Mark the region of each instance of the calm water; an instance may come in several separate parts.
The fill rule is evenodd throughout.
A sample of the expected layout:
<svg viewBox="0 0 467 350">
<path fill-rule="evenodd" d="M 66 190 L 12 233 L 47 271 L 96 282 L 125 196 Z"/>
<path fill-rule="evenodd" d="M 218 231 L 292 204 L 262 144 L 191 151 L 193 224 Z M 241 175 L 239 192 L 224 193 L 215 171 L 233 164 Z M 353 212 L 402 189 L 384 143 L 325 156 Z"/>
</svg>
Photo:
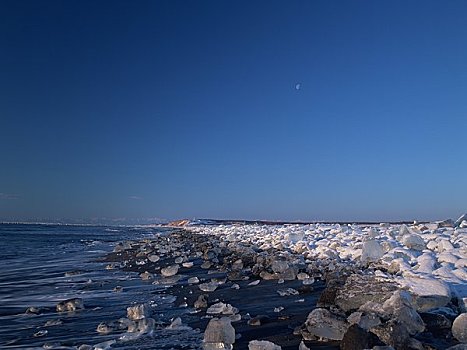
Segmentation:
<svg viewBox="0 0 467 350">
<path fill-rule="evenodd" d="M 117 241 L 142 239 L 163 233 L 163 229 L 153 228 L 107 227 L 47 225 L 0 224 L 0 348 L 9 349 L 56 348 L 72 347 L 87 344 L 93 345 L 118 338 L 118 334 L 100 335 L 95 331 L 99 322 L 115 320 L 126 315 L 126 307 L 136 303 L 151 303 L 157 320 L 166 321 L 176 314 L 172 304 L 173 298 L 162 293 L 161 287 L 142 282 L 136 274 L 123 272 L 118 270 L 105 270 L 105 264 L 95 261 L 111 251 Z M 156 331 L 153 337 L 145 337 L 135 341 L 124 343 L 117 343 L 113 347 L 133 349 L 168 349 L 182 345 L 187 349 L 197 349 L 199 336 L 198 332 Z M 83 298 L 86 309 L 72 313 L 56 313 L 55 306 L 59 301 L 76 297 Z M 39 315 L 25 315 L 25 310 L 31 306 L 46 309 Z M 62 325 L 43 327 L 48 320 L 62 320 Z M 117 293 L 112 290 L 117 286 L 123 286 L 123 292 Z M 38 338 L 37 333 L 41 331 L 48 333 Z M 71 276 L 65 274 L 72 271 L 77 273 Z"/>
</svg>

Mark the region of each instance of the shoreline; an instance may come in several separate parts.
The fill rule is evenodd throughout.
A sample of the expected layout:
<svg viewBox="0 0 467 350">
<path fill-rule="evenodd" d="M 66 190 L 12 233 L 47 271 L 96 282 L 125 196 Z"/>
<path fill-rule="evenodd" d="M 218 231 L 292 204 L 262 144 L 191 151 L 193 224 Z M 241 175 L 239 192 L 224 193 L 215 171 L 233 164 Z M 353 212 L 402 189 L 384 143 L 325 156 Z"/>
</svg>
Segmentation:
<svg viewBox="0 0 467 350">
<path fill-rule="evenodd" d="M 257 225 L 232 225 L 194 226 L 183 228 L 174 228 L 170 233 L 148 240 L 117 245 L 115 252 L 108 255 L 105 260 L 128 271 L 139 272 L 143 282 L 167 286 L 164 293 L 174 295 L 177 299 L 175 303 L 180 312 L 180 324 L 205 332 L 210 320 L 215 317 L 228 317 L 237 337 L 233 346 L 238 349 L 247 349 L 250 340 L 267 340 L 286 349 L 310 348 L 333 349 L 359 349 L 358 343 L 377 346 L 387 345 L 397 349 L 445 349 L 460 343 L 452 336 L 452 323 L 462 311 L 458 299 L 441 300 L 441 295 L 431 295 L 428 299 L 402 287 L 397 279 L 403 274 L 399 271 L 390 271 L 389 264 L 383 265 L 381 258 L 372 257 L 364 264 L 356 257 L 345 259 L 331 254 L 333 242 L 326 242 L 319 254 L 311 254 L 308 246 L 305 250 L 303 243 L 306 239 L 288 226 L 277 225 L 281 238 L 274 237 L 275 233 L 258 232 Z M 376 240 L 378 228 L 365 228 L 369 232 L 360 232 L 367 242 Z M 208 295 L 207 301 L 200 307 L 194 308 L 193 304 L 203 294 Z M 204 292 L 200 290 L 199 284 L 215 285 L 214 291 Z M 434 298 L 436 307 L 420 309 L 420 305 Z M 364 296 L 356 304 L 352 297 L 357 289 Z M 277 291 L 292 288 L 293 294 L 281 297 Z M 214 305 L 223 310 L 220 314 L 205 312 Z M 399 327 L 397 333 L 404 333 L 402 341 L 391 330 L 395 324 Z M 333 236 L 339 225 L 329 226 L 327 232 Z M 162 270 L 166 277 L 161 275 L 161 269 L 176 266 L 175 273 Z M 371 301 L 373 310 L 361 308 Z M 188 278 L 198 278 L 198 283 L 188 283 Z M 378 321 L 368 326 L 368 317 Z M 398 228 L 401 232 L 409 229 L 404 225 Z M 239 309 L 234 314 L 225 308 Z M 381 226 L 383 231 L 394 226 Z M 366 285 L 371 287 L 367 298 Z M 307 228 L 296 225 L 302 231 Z M 231 289 L 236 284 L 240 289 Z M 327 323 L 326 327 L 318 326 Z"/>
</svg>

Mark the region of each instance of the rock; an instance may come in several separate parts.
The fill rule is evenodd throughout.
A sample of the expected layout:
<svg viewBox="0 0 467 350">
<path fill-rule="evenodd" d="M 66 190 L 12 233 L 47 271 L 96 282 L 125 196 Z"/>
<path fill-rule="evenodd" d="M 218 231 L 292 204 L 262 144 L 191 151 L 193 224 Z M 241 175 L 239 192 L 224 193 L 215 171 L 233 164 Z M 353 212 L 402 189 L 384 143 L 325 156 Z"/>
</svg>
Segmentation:
<svg viewBox="0 0 467 350">
<path fill-rule="evenodd" d="M 182 263 L 182 266 L 185 268 L 189 268 L 193 267 L 194 263 L 192 262 L 186 262 Z"/>
<path fill-rule="evenodd" d="M 384 254 L 384 252 L 378 241 L 374 240 L 370 240 L 363 243 L 361 260 L 363 263 L 374 262 L 378 261 Z"/>
<path fill-rule="evenodd" d="M 196 277 L 190 277 L 187 281 L 188 284 L 195 284 L 199 283 L 199 281 L 198 277 L 194 276 Z"/>
<path fill-rule="evenodd" d="M 435 334 L 440 332 L 444 330 L 451 329 L 452 326 L 452 322 L 444 315 L 435 313 L 421 313 L 420 316 L 424 322 L 428 331 Z"/>
<path fill-rule="evenodd" d="M 406 327 L 407 330 L 410 335 L 415 335 L 424 331 L 425 327 L 424 323 L 420 316 L 416 311 L 412 305 L 411 301 L 411 297 L 409 293 L 405 291 L 397 290 L 389 299 L 384 302 L 383 306 L 383 310 L 394 317 L 399 322 Z"/>
<path fill-rule="evenodd" d="M 286 261 L 276 260 L 272 263 L 271 267 L 274 273 L 280 273 L 278 274 L 285 272 L 288 268 L 289 270 L 289 265 Z"/>
<path fill-rule="evenodd" d="M 406 277 L 398 283 L 404 288 L 408 288 L 415 300 L 414 305 L 418 312 L 424 312 L 447 305 L 451 298 L 451 292 L 449 286 L 441 280 L 427 277 L 422 278 L 420 277 Z"/>
<path fill-rule="evenodd" d="M 160 257 L 157 255 L 149 255 L 148 258 L 148 260 L 152 262 L 156 262 L 160 260 Z"/>
<path fill-rule="evenodd" d="M 29 307 L 25 312 L 25 314 L 32 315 L 39 315 L 41 313 L 41 309 L 33 306 L 31 307 Z"/>
<path fill-rule="evenodd" d="M 183 277 L 180 275 L 176 275 L 168 277 L 163 277 L 155 280 L 153 283 L 155 285 L 173 285 L 177 283 Z"/>
<path fill-rule="evenodd" d="M 277 293 L 281 296 L 287 296 L 294 295 L 298 295 L 299 293 L 298 291 L 292 288 L 288 288 L 286 289 L 281 289 L 277 290 Z"/>
<path fill-rule="evenodd" d="M 264 341 L 252 340 L 254 341 L 250 341 L 248 345 L 248 350 L 280 350 L 282 349 L 281 346 L 280 346 L 268 341 Z"/>
<path fill-rule="evenodd" d="M 458 218 L 454 224 L 454 226 L 459 227 L 460 227 L 463 222 L 463 221 L 467 221 L 467 213 L 464 214 Z"/>
<path fill-rule="evenodd" d="M 262 279 L 267 280 L 275 280 L 279 279 L 279 275 L 275 273 L 271 273 L 267 271 L 261 271 L 259 275 Z"/>
<path fill-rule="evenodd" d="M 253 326 L 260 326 L 270 321 L 270 318 L 266 315 L 258 315 L 248 320 L 248 325 Z"/>
<path fill-rule="evenodd" d="M 127 307 L 127 318 L 134 321 L 142 319 L 147 318 L 150 316 L 150 309 L 148 305 L 146 304 L 138 304 L 138 305 Z"/>
<path fill-rule="evenodd" d="M 212 292 L 216 290 L 218 286 L 218 283 L 213 282 L 209 282 L 207 283 L 199 284 L 198 286 L 200 290 L 201 290 L 204 292 Z"/>
<path fill-rule="evenodd" d="M 198 309 L 201 308 L 206 308 L 208 304 L 208 295 L 202 294 L 201 295 L 200 294 L 194 304 L 194 307 Z"/>
<path fill-rule="evenodd" d="M 177 263 L 176 265 L 172 265 L 161 269 L 161 273 L 164 277 L 168 277 L 173 276 L 177 274 L 179 269 L 179 265 Z"/>
<path fill-rule="evenodd" d="M 112 322 L 101 322 L 97 327 L 96 331 L 101 334 L 108 334 L 116 330 L 118 330 L 117 329 L 116 325 Z"/>
<path fill-rule="evenodd" d="M 349 327 L 345 333 L 340 343 L 340 350 L 354 350 L 369 349 L 376 345 L 380 343 L 378 338 L 374 334 L 367 331 L 354 324 Z"/>
<path fill-rule="evenodd" d="M 232 267 L 231 267 L 233 271 L 238 271 L 242 270 L 244 266 L 243 263 L 242 259 L 240 259 L 236 260 L 236 261 L 232 263 Z"/>
<path fill-rule="evenodd" d="M 138 321 L 138 330 L 139 334 L 145 334 L 152 335 L 153 332 L 155 328 L 155 320 L 152 318 L 145 318 Z"/>
<path fill-rule="evenodd" d="M 202 269 L 207 269 L 211 268 L 212 264 L 210 261 L 205 261 L 201 266 Z"/>
<path fill-rule="evenodd" d="M 48 331 L 46 330 L 41 330 L 33 334 L 33 337 L 42 337 L 48 334 Z"/>
<path fill-rule="evenodd" d="M 289 267 L 284 271 L 278 274 L 279 279 L 283 279 L 285 281 L 295 280 L 296 278 L 296 269 L 293 267 Z"/>
<path fill-rule="evenodd" d="M 365 330 L 369 330 L 374 327 L 378 326 L 382 323 L 381 322 L 380 318 L 375 314 L 374 313 L 370 313 L 354 312 L 347 319 L 348 323 L 351 324 L 355 324 L 359 326 L 361 328 Z"/>
<path fill-rule="evenodd" d="M 320 296 L 317 303 L 317 307 L 329 307 L 335 304 L 336 297 L 338 292 L 338 288 L 336 284 L 332 283 L 332 284 L 328 283 L 326 287 L 320 295 Z"/>
<path fill-rule="evenodd" d="M 401 349 L 406 349 L 406 346 L 410 340 L 410 336 L 405 326 L 395 320 L 390 320 L 385 324 L 371 329 L 371 332 L 377 335 L 379 339 L 387 345 L 393 346 L 396 350 Z"/>
<path fill-rule="evenodd" d="M 144 281 L 146 280 L 150 280 L 153 279 L 154 275 L 153 274 L 148 272 L 149 271 L 145 271 L 145 272 L 140 274 L 140 278 Z"/>
<path fill-rule="evenodd" d="M 447 219 L 445 220 L 436 222 L 436 223 L 440 228 L 449 227 L 454 227 L 455 225 L 454 221 L 451 219 Z"/>
<path fill-rule="evenodd" d="M 407 234 L 402 237 L 402 243 L 408 248 L 420 251 L 426 248 L 426 245 L 424 241 L 419 235 L 415 234 Z"/>
<path fill-rule="evenodd" d="M 453 250 L 454 248 L 454 247 L 450 241 L 446 239 L 441 239 L 443 240 L 439 241 L 437 245 L 438 251 L 440 253 L 447 251 Z"/>
<path fill-rule="evenodd" d="M 180 317 L 177 317 L 172 321 L 170 325 L 165 328 L 165 329 L 170 330 L 191 330 L 192 328 L 188 326 L 185 325 L 184 326 Z"/>
<path fill-rule="evenodd" d="M 227 304 L 220 302 L 217 303 L 209 307 L 206 312 L 208 314 L 215 314 L 232 315 L 238 313 L 239 310 L 231 305 L 232 304 Z"/>
<path fill-rule="evenodd" d="M 112 345 L 116 343 L 116 340 L 107 340 L 109 341 L 102 342 L 95 345 L 93 349 L 96 350 L 106 350 L 110 349 Z"/>
<path fill-rule="evenodd" d="M 297 350 L 312 350 L 304 344 L 303 340 L 302 340 L 299 345 L 299 349 Z"/>
<path fill-rule="evenodd" d="M 235 330 L 231 324 L 230 318 L 224 317 L 220 319 L 214 318 L 210 320 L 204 333 L 203 346 L 204 350 L 219 349 L 231 349 L 231 345 L 235 343 Z"/>
<path fill-rule="evenodd" d="M 356 310 L 367 302 L 370 301 L 382 304 L 383 302 L 391 297 L 394 291 L 398 289 L 396 284 L 386 281 L 378 281 L 374 276 L 370 276 L 354 274 L 347 278 L 345 285 L 338 290 L 335 301 L 336 305 L 346 312 L 353 310 Z"/>
<path fill-rule="evenodd" d="M 309 314 L 305 323 L 305 326 L 308 332 L 316 336 L 321 337 L 328 339 L 335 340 L 342 340 L 348 326 L 346 322 L 341 320 L 337 318 L 327 310 L 320 308 L 315 309 Z"/>
<path fill-rule="evenodd" d="M 177 259 L 176 257 L 174 261 L 175 263 L 176 264 L 181 264 L 183 261 L 184 260 L 183 257 L 177 257 Z"/>
<path fill-rule="evenodd" d="M 68 299 L 61 302 L 57 304 L 56 309 L 59 312 L 70 311 L 74 311 L 82 309 L 84 309 L 84 306 L 83 299 L 79 298 L 71 298 L 73 299 Z"/>
<path fill-rule="evenodd" d="M 83 344 L 79 346 L 78 349 L 79 350 L 92 350 L 95 348 L 92 346 L 87 344 Z"/>
<path fill-rule="evenodd" d="M 455 319 L 452 325 L 452 333 L 454 337 L 455 338 L 462 343 L 467 343 L 467 313 L 462 313 Z"/>
<path fill-rule="evenodd" d="M 45 323 L 44 327 L 49 327 L 53 326 L 62 325 L 63 323 L 63 321 L 59 319 L 55 319 L 57 320 L 49 320 Z"/>
</svg>

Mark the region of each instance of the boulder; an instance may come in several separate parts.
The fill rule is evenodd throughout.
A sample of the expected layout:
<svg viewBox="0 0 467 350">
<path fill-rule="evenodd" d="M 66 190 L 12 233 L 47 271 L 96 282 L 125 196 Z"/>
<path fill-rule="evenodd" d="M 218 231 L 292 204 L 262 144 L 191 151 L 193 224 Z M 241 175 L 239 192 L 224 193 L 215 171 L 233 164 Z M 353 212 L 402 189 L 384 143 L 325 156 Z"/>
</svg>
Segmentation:
<svg viewBox="0 0 467 350">
<path fill-rule="evenodd" d="M 451 329 L 452 325 L 452 322 L 444 315 L 436 313 L 421 313 L 420 316 L 424 322 L 428 331 L 435 334 L 438 333 L 442 332 L 444 330 Z"/>
<path fill-rule="evenodd" d="M 210 282 L 206 283 L 200 284 L 198 286 L 201 291 L 208 292 L 212 292 L 216 290 L 219 285 L 218 283 L 214 282 Z"/>
<path fill-rule="evenodd" d="M 352 325 L 354 324 L 358 325 L 361 329 L 368 330 L 381 324 L 381 320 L 379 316 L 374 313 L 353 312 L 347 319 L 348 323 Z"/>
<path fill-rule="evenodd" d="M 179 269 L 179 265 L 177 264 L 176 264 L 161 269 L 161 274 L 165 277 L 169 277 L 173 276 L 177 274 Z"/>
<path fill-rule="evenodd" d="M 248 325 L 253 326 L 260 326 L 265 324 L 269 322 L 270 321 L 270 317 L 266 315 L 258 315 L 252 318 L 248 321 Z"/>
<path fill-rule="evenodd" d="M 444 281 L 437 279 L 425 277 L 404 277 L 399 283 L 403 288 L 407 288 L 414 298 L 414 306 L 418 312 L 424 312 L 447 305 L 451 298 L 451 292 L 449 286 Z"/>
<path fill-rule="evenodd" d="M 405 349 L 410 340 L 410 336 L 405 326 L 400 323 L 396 320 L 391 320 L 386 323 L 380 326 L 371 329 L 371 332 L 377 335 L 379 339 L 387 345 L 393 346 L 395 350 Z"/>
<path fill-rule="evenodd" d="M 371 240 L 364 242 L 362 248 L 362 254 L 361 259 L 362 263 L 375 262 L 381 259 L 381 258 L 384 254 L 383 248 L 381 246 L 378 241 L 374 240 Z"/>
<path fill-rule="evenodd" d="M 454 224 L 456 227 L 460 227 L 462 225 L 463 221 L 467 221 L 467 213 L 464 214 L 458 218 Z"/>
<path fill-rule="evenodd" d="M 286 261 L 276 260 L 272 263 L 271 267 L 274 273 L 282 273 L 289 269 L 289 265 Z"/>
<path fill-rule="evenodd" d="M 308 332 L 315 336 L 333 340 L 342 340 L 343 337 L 347 329 L 348 325 L 345 321 L 339 319 L 335 316 L 329 311 L 321 308 L 315 309 L 309 314 L 305 323 L 305 326 Z"/>
<path fill-rule="evenodd" d="M 215 314 L 232 315 L 238 313 L 239 310 L 231 305 L 232 304 L 226 304 L 222 302 L 217 302 L 219 303 L 214 304 L 207 309 L 206 313 L 209 314 Z"/>
<path fill-rule="evenodd" d="M 410 335 L 415 335 L 424 331 L 425 329 L 425 324 L 420 316 L 413 307 L 410 294 L 408 292 L 397 290 L 389 299 L 384 302 L 383 306 L 383 310 L 404 325 Z"/>
<path fill-rule="evenodd" d="M 341 342 L 340 343 L 340 350 L 354 350 L 371 349 L 372 347 L 381 343 L 377 336 L 359 327 L 358 325 L 354 324 L 349 327 L 345 333 Z"/>
<path fill-rule="evenodd" d="M 452 325 L 452 333 L 454 337 L 455 338 L 462 343 L 467 343 L 467 313 L 462 313 L 455 319 Z"/>
<path fill-rule="evenodd" d="M 218 349 L 231 349 L 233 344 L 235 343 L 235 330 L 231 323 L 230 319 L 226 317 L 219 318 L 215 318 L 211 319 L 206 328 L 205 333 L 204 331 L 203 347 L 205 350 Z"/>
<path fill-rule="evenodd" d="M 347 279 L 344 286 L 338 290 L 335 301 L 337 306 L 346 312 L 359 309 L 359 307 L 363 305 L 369 301 L 381 304 L 392 296 L 393 292 L 398 289 L 396 284 L 388 281 L 380 281 L 373 276 L 353 274 Z"/>
<path fill-rule="evenodd" d="M 253 340 L 254 341 L 250 341 L 248 345 L 248 350 L 279 350 L 283 349 L 279 346 L 271 342 L 267 341 L 263 341 Z"/>
<path fill-rule="evenodd" d="M 402 237 L 402 243 L 408 248 L 420 251 L 426 248 L 426 246 L 425 242 L 422 237 L 416 234 L 407 234 Z"/>
</svg>

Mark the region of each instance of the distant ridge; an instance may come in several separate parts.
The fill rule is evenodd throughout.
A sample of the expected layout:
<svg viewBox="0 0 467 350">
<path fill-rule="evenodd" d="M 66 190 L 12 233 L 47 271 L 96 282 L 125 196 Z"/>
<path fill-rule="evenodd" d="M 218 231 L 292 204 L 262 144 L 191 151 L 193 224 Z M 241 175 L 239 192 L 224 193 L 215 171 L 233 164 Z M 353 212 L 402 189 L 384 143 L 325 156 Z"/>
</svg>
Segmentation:
<svg viewBox="0 0 467 350">
<path fill-rule="evenodd" d="M 170 222 L 167 226 L 181 227 L 186 226 L 209 225 L 217 225 L 224 224 L 229 225 L 234 224 L 243 225 L 247 224 L 266 225 L 306 225 L 319 223 L 324 224 L 336 224 L 345 225 L 349 224 L 370 225 L 379 225 L 382 221 L 353 221 L 355 222 L 347 221 L 282 221 L 260 220 L 252 220 L 230 219 L 198 219 L 190 220 L 184 219 Z M 413 221 L 390 221 L 384 223 L 393 224 L 413 224 Z M 418 223 L 424 223 L 423 221 Z"/>
</svg>

